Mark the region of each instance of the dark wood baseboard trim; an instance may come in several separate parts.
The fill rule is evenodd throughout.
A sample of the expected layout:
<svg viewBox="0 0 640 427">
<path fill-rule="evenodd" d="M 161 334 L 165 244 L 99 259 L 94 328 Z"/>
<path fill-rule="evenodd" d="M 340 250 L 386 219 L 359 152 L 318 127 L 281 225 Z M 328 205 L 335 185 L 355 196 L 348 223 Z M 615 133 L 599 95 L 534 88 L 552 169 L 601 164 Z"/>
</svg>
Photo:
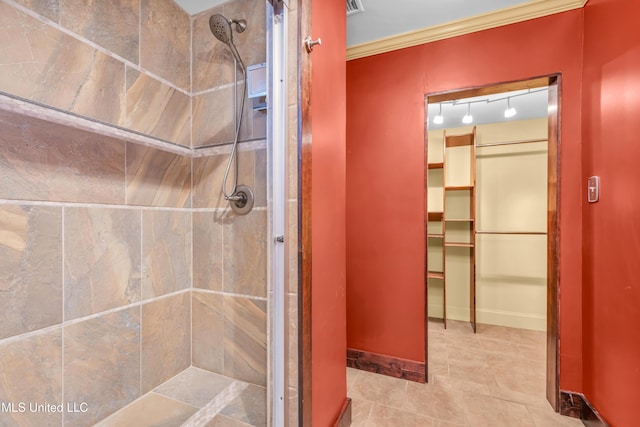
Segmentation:
<svg viewBox="0 0 640 427">
<path fill-rule="evenodd" d="M 344 403 L 340 414 L 338 418 L 333 425 L 333 427 L 350 427 L 352 419 L 352 398 L 346 398 Z"/>
<path fill-rule="evenodd" d="M 408 380 L 421 383 L 425 383 L 426 379 L 425 370 L 425 363 L 417 362 L 409 360 L 352 349 L 347 349 L 347 366 L 353 368 L 384 375 Z"/>
<path fill-rule="evenodd" d="M 580 394 L 562 391 L 560 393 L 560 414 L 566 416 L 579 419 L 581 418 L 582 408 L 584 401 L 584 397 Z"/>
<path fill-rule="evenodd" d="M 568 416 L 582 420 L 585 426 L 590 427 L 610 427 L 601 417 L 597 410 L 595 409 L 584 395 L 580 393 L 561 391 L 560 394 L 560 411 L 561 415 Z"/>
</svg>

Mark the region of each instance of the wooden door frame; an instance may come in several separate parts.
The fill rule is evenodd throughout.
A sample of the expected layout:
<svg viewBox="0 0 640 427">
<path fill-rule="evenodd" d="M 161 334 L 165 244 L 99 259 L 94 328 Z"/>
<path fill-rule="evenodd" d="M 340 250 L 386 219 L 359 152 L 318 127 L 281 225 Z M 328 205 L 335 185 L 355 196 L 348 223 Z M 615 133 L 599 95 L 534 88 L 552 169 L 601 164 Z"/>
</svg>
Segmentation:
<svg viewBox="0 0 640 427">
<path fill-rule="evenodd" d="M 548 138 L 548 159 L 547 234 L 547 325 L 546 348 L 546 397 L 555 411 L 559 411 L 560 379 L 559 347 L 560 343 L 559 322 L 559 311 L 560 307 L 559 294 L 560 276 L 559 272 L 560 234 L 558 218 L 559 212 L 560 180 L 560 110 L 561 74 L 553 74 L 528 79 L 429 94 L 425 95 L 425 105 L 456 99 L 486 95 L 516 90 L 549 87 Z M 428 273 L 427 251 L 425 242 L 424 282 L 425 300 L 424 326 L 425 330 L 425 380 L 428 381 Z M 426 230 L 428 215 L 427 211 L 428 171 L 428 113 L 425 106 L 424 162 L 424 187 L 425 191 L 424 216 L 424 225 Z"/>
<path fill-rule="evenodd" d="M 312 0 L 297 0 L 298 30 L 297 38 L 298 54 L 298 139 L 298 260 L 298 410 L 300 426 L 312 426 L 312 420 L 312 238 L 312 159 L 311 86 L 311 56 L 303 53 L 303 38 L 312 33 L 311 22 Z"/>
</svg>

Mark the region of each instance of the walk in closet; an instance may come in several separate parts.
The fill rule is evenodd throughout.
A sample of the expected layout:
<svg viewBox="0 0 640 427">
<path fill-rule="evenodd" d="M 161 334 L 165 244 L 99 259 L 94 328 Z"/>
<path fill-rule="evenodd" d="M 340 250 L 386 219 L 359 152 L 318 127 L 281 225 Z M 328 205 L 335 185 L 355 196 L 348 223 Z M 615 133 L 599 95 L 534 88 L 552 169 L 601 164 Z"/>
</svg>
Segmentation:
<svg viewBox="0 0 640 427">
<path fill-rule="evenodd" d="M 478 323 L 545 331 L 546 323 L 547 202 L 547 118 L 541 118 L 428 131 L 427 162 L 427 277 L 429 318 L 441 318 L 446 329 L 447 319 L 469 321 L 474 332 Z"/>
</svg>

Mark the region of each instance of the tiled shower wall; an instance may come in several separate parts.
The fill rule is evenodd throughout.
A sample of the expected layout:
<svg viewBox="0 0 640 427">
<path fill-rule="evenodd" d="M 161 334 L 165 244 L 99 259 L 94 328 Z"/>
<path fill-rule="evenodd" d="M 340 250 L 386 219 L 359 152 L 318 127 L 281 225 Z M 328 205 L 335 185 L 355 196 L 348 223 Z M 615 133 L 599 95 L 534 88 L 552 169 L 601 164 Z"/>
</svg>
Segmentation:
<svg viewBox="0 0 640 427">
<path fill-rule="evenodd" d="M 11 113 L 1 113 L 0 121 L 0 279 L 0 402 L 33 403 L 87 402 L 88 413 L 65 413 L 65 426 L 90 425 L 191 365 L 191 308 L 190 299 L 192 254 L 191 159 Z M 0 425 L 62 425 L 61 413 L 13 413 L 0 410 Z"/>
<path fill-rule="evenodd" d="M 267 240 L 266 152 L 264 148 L 240 151 L 240 183 L 251 185 L 256 195 L 256 209 L 244 218 L 233 215 L 219 194 L 228 150 L 220 149 L 220 154 L 193 159 L 3 111 L 0 116 L 0 302 L 0 402 L 88 402 L 90 411 L 83 414 L 65 414 L 65 425 L 90 425 L 192 364 L 262 386 L 266 385 L 267 343 Z M 170 0 L 91 2 L 76 0 L 1 0 L 0 5 L 0 33 L 5 41 L 0 48 L 0 91 L 185 146 L 191 146 L 191 124 L 198 136 L 195 146 L 228 141 L 233 106 L 232 99 L 215 96 L 229 88 L 234 79 L 203 84 L 193 98 L 195 116 L 191 120 L 190 61 L 191 28 L 214 11 L 191 19 Z M 244 58 L 241 36 L 251 37 L 256 50 L 246 55 L 246 63 L 264 62 L 264 7 L 245 0 L 235 0 L 236 6 L 222 6 L 224 13 L 249 20 L 250 28 L 235 39 Z M 197 41 L 194 36 L 194 80 L 208 71 L 195 72 L 204 63 L 214 76 L 231 61 L 210 34 L 202 35 L 214 53 L 200 60 L 195 56 Z M 19 425 L 61 425 L 61 413 L 15 414 L 4 412 L 0 414 L 0 425 L 14 425 L 13 417 L 22 417 Z M 246 139 L 265 138 L 266 113 L 251 110 L 250 104 L 241 135 Z M 215 127 L 202 132 L 201 121 Z M 264 139 L 253 146 L 264 147 Z"/>
<path fill-rule="evenodd" d="M 239 140 L 254 140 L 254 149 L 240 151 L 238 183 L 250 186 L 254 190 L 255 200 L 254 209 L 247 216 L 236 216 L 230 210 L 220 191 L 228 153 L 194 159 L 194 173 L 193 228 L 194 232 L 193 333 L 193 365 L 208 370 L 262 386 L 267 386 L 267 190 L 266 111 L 253 111 L 253 100 L 246 100 Z M 234 77 L 241 79 L 241 73 L 234 74 L 233 58 L 228 48 L 211 34 L 208 23 L 209 17 L 216 13 L 224 14 L 227 18 L 246 19 L 248 27 L 243 33 L 233 33 L 234 41 L 246 65 L 266 62 L 266 3 L 253 0 L 233 0 L 192 17 L 192 87 L 194 148 L 233 142 L 234 136 Z"/>
<path fill-rule="evenodd" d="M 234 42 L 246 66 L 266 63 L 266 6 L 264 1 L 246 0 L 233 0 L 199 14 L 193 17 L 192 73 L 193 115 L 193 133 L 194 147 L 199 147 L 231 142 L 234 138 L 234 127 L 227 125 L 233 123 L 234 79 L 242 80 L 242 72 L 234 73 L 234 59 L 229 49 L 211 34 L 208 21 L 211 15 L 219 13 L 228 18 L 244 19 L 248 22 L 245 32 L 233 34 Z M 250 99 L 245 102 L 243 119 L 240 135 L 240 140 L 262 139 L 266 138 L 266 112 L 253 110 L 254 100 Z M 223 119 L 214 121 L 207 119 L 213 115 Z M 240 84 L 238 91 L 239 99 L 242 92 Z M 239 109 L 241 104 L 239 100 L 237 104 Z"/>
<path fill-rule="evenodd" d="M 247 20 L 247 31 L 234 34 L 234 40 L 246 66 L 266 63 L 266 30 L 265 3 L 252 0 L 233 0 L 191 18 L 171 0 L 121 0 L 105 2 L 89 2 L 82 0 L 0 0 L 0 37 L 5 41 L 0 48 L 0 64 L 3 68 L 0 91 L 108 124 L 132 130 L 165 141 L 189 147 L 199 147 L 231 143 L 234 138 L 234 81 L 241 81 L 241 72 L 234 73 L 234 61 L 229 49 L 211 34 L 207 20 L 214 13 Z M 240 136 L 241 141 L 266 139 L 266 112 L 253 109 L 255 100 L 246 100 Z"/>
<path fill-rule="evenodd" d="M 194 259 L 193 302 L 193 365 L 199 367 L 266 387 L 267 343 L 267 306 L 266 302 L 267 276 L 267 264 L 266 153 L 263 149 L 255 151 L 242 151 L 239 156 L 240 166 L 239 181 L 252 187 L 256 196 L 254 208 L 247 216 L 237 216 L 230 211 L 220 192 L 227 155 L 222 155 L 194 159 L 193 252 Z"/>
<path fill-rule="evenodd" d="M 191 36 L 190 17 L 171 0 L 121 0 L 98 2 L 89 2 L 82 0 L 1 0 L 0 5 L 0 64 L 2 68 L 1 91 L 105 123 L 129 129 L 184 146 L 191 146 L 190 51 Z"/>
</svg>

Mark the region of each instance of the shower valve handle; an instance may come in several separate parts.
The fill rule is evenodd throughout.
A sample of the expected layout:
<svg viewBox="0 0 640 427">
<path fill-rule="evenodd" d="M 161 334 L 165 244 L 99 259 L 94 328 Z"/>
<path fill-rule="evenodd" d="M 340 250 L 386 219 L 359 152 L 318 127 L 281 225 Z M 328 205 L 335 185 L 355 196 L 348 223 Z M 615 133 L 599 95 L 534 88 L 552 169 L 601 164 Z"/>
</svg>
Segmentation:
<svg viewBox="0 0 640 427">
<path fill-rule="evenodd" d="M 321 39 L 319 38 L 316 40 L 312 40 L 311 36 L 307 36 L 304 40 L 304 44 L 308 53 L 311 53 L 316 45 L 321 45 L 322 43 Z"/>
</svg>

